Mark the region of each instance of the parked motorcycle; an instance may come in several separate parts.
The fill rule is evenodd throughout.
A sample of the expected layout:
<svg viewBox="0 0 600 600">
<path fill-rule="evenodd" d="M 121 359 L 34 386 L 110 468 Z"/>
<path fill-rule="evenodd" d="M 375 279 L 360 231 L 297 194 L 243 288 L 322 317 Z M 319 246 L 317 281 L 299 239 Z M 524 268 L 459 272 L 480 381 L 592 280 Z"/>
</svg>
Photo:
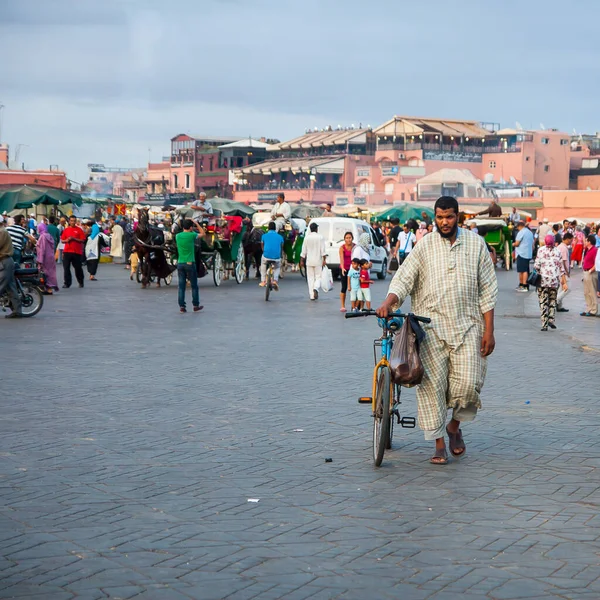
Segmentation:
<svg viewBox="0 0 600 600">
<path fill-rule="evenodd" d="M 22 307 L 22 317 L 31 317 L 37 314 L 41 309 L 43 305 L 43 296 L 40 288 L 43 284 L 40 278 L 40 271 L 36 268 L 19 268 L 15 270 L 15 280 L 18 293 L 21 299 Z M 0 309 L 4 312 L 11 309 L 10 299 L 7 290 L 0 297 Z"/>
</svg>

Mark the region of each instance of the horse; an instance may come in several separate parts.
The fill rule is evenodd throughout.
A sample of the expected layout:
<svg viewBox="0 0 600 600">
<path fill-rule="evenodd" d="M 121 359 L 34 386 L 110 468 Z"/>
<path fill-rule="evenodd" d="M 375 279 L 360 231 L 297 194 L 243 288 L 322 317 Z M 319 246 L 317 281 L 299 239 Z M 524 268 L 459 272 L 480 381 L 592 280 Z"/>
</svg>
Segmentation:
<svg viewBox="0 0 600 600">
<path fill-rule="evenodd" d="M 262 236 L 264 232 L 262 228 L 249 226 L 246 230 L 242 239 L 242 243 L 245 257 L 246 279 L 249 279 L 250 270 L 252 258 L 254 259 L 256 270 L 256 278 L 260 278 L 260 271 L 262 255 Z"/>
<path fill-rule="evenodd" d="M 175 269 L 167 263 L 164 250 L 165 244 L 164 232 L 160 228 L 150 225 L 149 216 L 149 209 L 141 209 L 139 216 L 139 222 L 133 238 L 134 243 L 141 264 L 142 278 L 142 289 L 146 288 L 150 282 L 153 271 L 157 278 L 157 287 L 160 287 L 160 279 L 168 276 Z"/>
</svg>

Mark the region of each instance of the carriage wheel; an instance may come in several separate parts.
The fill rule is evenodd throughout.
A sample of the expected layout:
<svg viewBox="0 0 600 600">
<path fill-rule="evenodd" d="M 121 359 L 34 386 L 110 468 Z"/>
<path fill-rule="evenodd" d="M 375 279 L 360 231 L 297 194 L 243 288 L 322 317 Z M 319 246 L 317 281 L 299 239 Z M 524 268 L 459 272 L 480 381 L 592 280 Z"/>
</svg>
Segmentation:
<svg viewBox="0 0 600 600">
<path fill-rule="evenodd" d="M 213 278 L 214 282 L 217 287 L 221 284 L 223 276 L 223 261 L 221 256 L 219 252 L 215 251 L 213 261 Z"/>
<path fill-rule="evenodd" d="M 510 247 L 508 240 L 506 240 L 504 246 L 504 252 L 505 270 L 510 271 L 512 267 L 511 260 L 512 262 L 512 257 Z"/>
<path fill-rule="evenodd" d="M 245 275 L 245 257 L 244 250 L 241 244 L 240 245 L 235 264 L 235 279 L 238 284 L 240 284 L 244 281 Z"/>
<path fill-rule="evenodd" d="M 143 257 L 140 257 L 136 270 L 136 280 L 138 284 L 142 284 L 142 275 Z"/>
</svg>

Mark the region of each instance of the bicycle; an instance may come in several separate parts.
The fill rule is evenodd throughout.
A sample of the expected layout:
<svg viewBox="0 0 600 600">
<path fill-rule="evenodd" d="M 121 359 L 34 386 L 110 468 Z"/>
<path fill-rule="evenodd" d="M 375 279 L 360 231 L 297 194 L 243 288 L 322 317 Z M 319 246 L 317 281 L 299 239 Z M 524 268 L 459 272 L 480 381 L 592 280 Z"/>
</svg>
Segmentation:
<svg viewBox="0 0 600 600">
<path fill-rule="evenodd" d="M 266 261 L 267 267 L 265 285 L 265 301 L 269 301 L 270 294 L 271 290 L 277 289 L 274 283 L 274 268 L 276 261 L 267 259 Z"/>
<path fill-rule="evenodd" d="M 375 466 L 379 467 L 382 463 L 385 450 L 392 448 L 393 426 L 393 420 L 396 415 L 398 425 L 404 428 L 414 428 L 417 420 L 413 417 L 401 417 L 399 407 L 401 403 L 401 386 L 392 382 L 390 362 L 389 361 L 393 344 L 394 336 L 400 329 L 404 319 L 410 316 L 423 323 L 430 323 L 430 318 L 395 312 L 389 315 L 387 319 L 378 318 L 379 325 L 383 330 L 382 336 L 373 342 L 375 365 L 373 373 L 372 396 L 359 398 L 358 403 L 371 403 L 372 407 L 373 427 L 373 457 Z M 355 313 L 346 313 L 346 319 L 370 316 L 377 316 L 373 309 Z M 377 358 L 377 347 L 381 348 L 379 362 Z"/>
</svg>

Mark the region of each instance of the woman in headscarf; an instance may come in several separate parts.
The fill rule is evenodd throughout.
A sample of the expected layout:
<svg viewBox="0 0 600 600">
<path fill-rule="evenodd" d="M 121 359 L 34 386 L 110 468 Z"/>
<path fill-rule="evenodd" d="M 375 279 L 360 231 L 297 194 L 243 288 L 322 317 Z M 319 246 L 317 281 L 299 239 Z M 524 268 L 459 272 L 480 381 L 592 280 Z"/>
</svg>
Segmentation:
<svg viewBox="0 0 600 600">
<path fill-rule="evenodd" d="M 39 236 L 36 245 L 36 260 L 38 267 L 43 273 L 45 277 L 46 287 L 46 293 L 51 294 L 59 289 L 56 274 L 55 249 L 54 240 L 48 232 L 47 223 L 41 222 L 37 226 L 38 236 Z"/>
<path fill-rule="evenodd" d="M 89 233 L 85 248 L 86 263 L 90 281 L 97 281 L 96 276 L 100 258 L 101 231 L 99 225 L 94 222 L 89 229 Z"/>
<path fill-rule="evenodd" d="M 420 222 L 418 230 L 417 230 L 415 235 L 416 239 L 416 243 L 420 241 L 428 232 L 427 228 L 427 224 L 425 221 L 421 221 L 423 222 Z"/>
<path fill-rule="evenodd" d="M 555 319 L 555 315 L 558 289 L 560 284 L 566 292 L 568 289 L 564 267 L 560 251 L 554 245 L 554 235 L 548 234 L 545 238 L 545 245 L 538 250 L 534 265 L 541 278 L 540 284 L 537 289 L 540 308 L 541 324 L 542 324 L 541 331 L 547 331 L 549 327 L 556 330 Z"/>
<path fill-rule="evenodd" d="M 368 269 L 371 269 L 372 265 L 370 258 L 370 251 L 371 239 L 370 234 L 365 232 L 360 235 L 358 240 L 358 244 L 353 248 L 351 257 L 352 259 L 357 258 L 360 260 L 364 259 L 369 261 Z"/>
</svg>

